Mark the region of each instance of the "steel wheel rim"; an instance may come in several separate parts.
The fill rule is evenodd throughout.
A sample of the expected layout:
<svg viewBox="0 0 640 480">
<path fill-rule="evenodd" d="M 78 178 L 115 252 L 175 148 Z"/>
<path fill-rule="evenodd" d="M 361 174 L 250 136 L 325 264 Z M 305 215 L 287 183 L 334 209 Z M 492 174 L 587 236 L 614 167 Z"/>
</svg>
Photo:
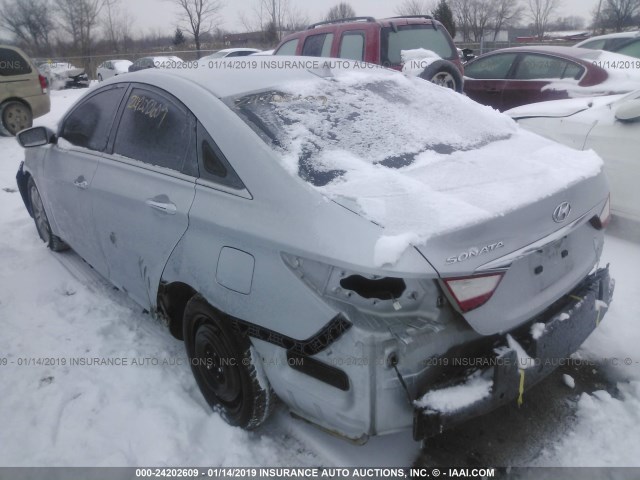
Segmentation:
<svg viewBox="0 0 640 480">
<path fill-rule="evenodd" d="M 237 360 L 231 353 L 223 338 L 221 338 L 220 331 L 213 325 L 209 323 L 203 323 L 197 329 L 194 340 L 194 356 L 195 368 L 202 381 L 204 388 L 216 397 L 223 405 L 233 407 L 240 403 L 242 392 L 242 386 L 238 366 L 231 364 Z"/>
<path fill-rule="evenodd" d="M 16 103 L 6 107 L 3 113 L 5 128 L 14 135 L 23 130 L 29 127 L 29 115 L 26 107 Z"/>
<path fill-rule="evenodd" d="M 435 84 L 443 87 L 448 88 L 455 90 L 457 85 L 454 76 L 447 72 L 441 72 L 435 75 L 434 75 L 431 81 Z"/>
</svg>

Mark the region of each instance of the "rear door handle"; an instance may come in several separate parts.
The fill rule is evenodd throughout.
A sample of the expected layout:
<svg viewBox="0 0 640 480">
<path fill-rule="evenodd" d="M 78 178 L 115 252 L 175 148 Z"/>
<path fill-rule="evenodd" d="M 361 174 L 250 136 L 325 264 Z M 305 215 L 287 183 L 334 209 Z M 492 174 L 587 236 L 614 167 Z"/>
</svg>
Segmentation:
<svg viewBox="0 0 640 480">
<path fill-rule="evenodd" d="M 484 91 L 487 93 L 492 94 L 496 94 L 500 93 L 500 90 L 498 89 L 493 88 L 489 88 Z"/>
<path fill-rule="evenodd" d="M 79 176 L 74 182 L 74 186 L 83 190 L 87 189 L 88 187 L 88 183 L 84 178 L 83 176 Z"/>
<path fill-rule="evenodd" d="M 177 211 L 177 208 L 175 204 L 171 203 L 160 202 L 150 199 L 145 202 L 147 206 L 148 206 L 164 213 L 171 215 L 175 215 Z"/>
</svg>

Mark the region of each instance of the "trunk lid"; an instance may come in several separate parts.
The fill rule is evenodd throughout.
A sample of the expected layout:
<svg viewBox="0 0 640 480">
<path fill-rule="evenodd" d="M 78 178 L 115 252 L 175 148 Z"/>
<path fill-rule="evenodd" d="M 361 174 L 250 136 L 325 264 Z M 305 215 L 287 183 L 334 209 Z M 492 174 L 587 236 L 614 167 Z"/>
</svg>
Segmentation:
<svg viewBox="0 0 640 480">
<path fill-rule="evenodd" d="M 599 173 L 545 198 L 484 222 L 432 237 L 426 243 L 416 247 L 444 279 L 499 272 L 504 272 L 504 276 L 491 298 L 481 307 L 462 314 L 474 329 L 484 335 L 506 332 L 531 319 L 573 289 L 592 269 L 599 259 L 605 234 L 593 226 L 589 221 L 601 213 L 609 191 L 604 173 Z M 554 213 L 565 202 L 570 205 L 570 210 L 564 221 L 554 220 Z M 451 297 L 452 304 L 456 305 L 455 300 Z"/>
</svg>

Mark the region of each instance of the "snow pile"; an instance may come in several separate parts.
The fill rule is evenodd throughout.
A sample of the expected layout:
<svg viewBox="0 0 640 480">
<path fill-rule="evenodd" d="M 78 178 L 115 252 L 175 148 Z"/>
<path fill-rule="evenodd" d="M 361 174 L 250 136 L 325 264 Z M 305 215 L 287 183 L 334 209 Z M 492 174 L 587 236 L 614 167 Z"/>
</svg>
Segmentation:
<svg viewBox="0 0 640 480">
<path fill-rule="evenodd" d="M 568 388 L 573 389 L 575 388 L 575 381 L 573 377 L 567 374 L 563 374 L 562 379 L 563 377 L 563 382 Z"/>
<path fill-rule="evenodd" d="M 440 88 L 422 80 L 380 70 L 368 73 L 334 71 L 333 78 L 291 82 L 271 93 L 251 95 L 236 101 L 236 108 L 247 117 L 260 118 L 260 125 L 253 128 L 266 130 L 286 169 L 293 175 L 299 175 L 329 198 L 339 203 L 347 198 L 357 203 L 365 217 L 386 229 L 375 252 L 376 264 L 394 263 L 409 244 L 421 244 L 430 237 L 499 216 L 551 195 L 600 172 L 603 163 L 594 152 L 580 152 L 544 139 L 520 129 L 510 118 L 452 91 Z"/>
<path fill-rule="evenodd" d="M 472 375 L 462 384 L 438 390 L 434 390 L 427 393 L 422 397 L 414 402 L 416 407 L 444 413 L 454 412 L 471 405 L 485 398 L 490 395 L 493 384 L 493 380 L 482 377 L 479 371 Z"/>
<path fill-rule="evenodd" d="M 628 384 L 619 384 L 620 398 L 613 398 L 607 391 L 596 391 L 592 395 L 584 394 L 579 399 L 575 427 L 551 448 L 543 451 L 541 457 L 535 461 L 534 466 L 593 467 L 619 467 L 640 466 L 638 441 L 640 440 L 640 382 L 634 381 Z"/>
<path fill-rule="evenodd" d="M 423 48 L 418 49 L 404 50 L 401 51 L 401 57 L 403 65 L 402 72 L 406 75 L 418 77 L 429 65 L 442 58 L 437 53 Z"/>
</svg>

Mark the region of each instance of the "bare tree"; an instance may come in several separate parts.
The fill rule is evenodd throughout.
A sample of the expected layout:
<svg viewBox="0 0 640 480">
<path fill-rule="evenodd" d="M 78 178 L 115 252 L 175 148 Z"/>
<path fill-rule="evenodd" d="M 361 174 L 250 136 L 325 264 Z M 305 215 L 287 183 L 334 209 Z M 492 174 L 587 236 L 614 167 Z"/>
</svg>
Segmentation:
<svg viewBox="0 0 640 480">
<path fill-rule="evenodd" d="M 345 2 L 341 2 L 331 8 L 325 18 L 326 21 L 333 21 L 345 18 L 355 17 L 356 15 L 355 11 L 349 3 Z"/>
<path fill-rule="evenodd" d="M 640 0 L 606 0 L 601 15 L 602 15 L 601 20 L 604 24 L 605 28 L 613 28 L 617 32 L 622 31 L 624 27 L 630 26 L 633 22 L 634 17 L 640 10 Z"/>
<path fill-rule="evenodd" d="M 186 31 L 193 36 L 198 59 L 201 53 L 201 45 L 202 35 L 210 32 L 214 26 L 214 23 L 219 20 L 219 13 L 225 4 L 220 0 L 170 0 L 181 8 L 181 19 L 186 25 Z"/>
<path fill-rule="evenodd" d="M 5 29 L 11 33 L 20 41 L 28 45 L 39 54 L 50 52 L 50 33 L 54 27 L 53 14 L 49 0 L 4 0 L 0 5 L 0 27 Z"/>
<path fill-rule="evenodd" d="M 267 41 L 273 43 L 277 42 L 281 39 L 283 31 L 292 30 L 298 30 L 307 26 L 309 22 L 308 16 L 290 4 L 288 0 L 256 0 L 251 12 L 239 14 L 239 18 L 245 30 L 249 32 L 261 31 L 266 33 Z"/>
<path fill-rule="evenodd" d="M 424 15 L 430 15 L 434 8 L 433 1 L 425 0 L 404 0 L 400 5 L 396 7 L 394 11 L 397 15 L 401 16 Z"/>
<path fill-rule="evenodd" d="M 74 49 L 78 50 L 82 55 L 88 57 L 94 40 L 93 33 L 98 21 L 98 17 L 104 5 L 105 0 L 58 0 L 57 4 L 59 15 L 59 22 L 62 29 L 68 33 L 72 39 Z"/>
<path fill-rule="evenodd" d="M 472 41 L 478 42 L 487 37 L 488 33 L 493 33 L 493 41 L 496 41 L 500 31 L 507 27 L 515 24 L 521 19 L 524 10 L 519 0 L 452 0 L 452 7 L 456 19 L 457 29 L 463 35 L 463 40 L 467 42 Z"/>
<path fill-rule="evenodd" d="M 527 0 L 527 4 L 529 12 L 529 15 L 532 21 L 535 34 L 540 38 L 542 38 L 546 32 L 552 14 L 556 11 L 560 4 L 560 0 Z"/>
<path fill-rule="evenodd" d="M 118 52 L 126 37 L 130 36 L 131 27 L 132 23 L 132 19 L 122 7 L 121 0 L 105 0 L 103 9 L 100 20 L 100 25 L 107 41 L 110 47 L 114 52 Z"/>
<path fill-rule="evenodd" d="M 493 34 L 493 41 L 495 42 L 501 30 L 502 30 L 506 27 L 511 26 L 519 22 L 525 9 L 520 5 L 519 0 L 492 0 L 491 8 L 493 17 L 492 22 Z"/>
</svg>

